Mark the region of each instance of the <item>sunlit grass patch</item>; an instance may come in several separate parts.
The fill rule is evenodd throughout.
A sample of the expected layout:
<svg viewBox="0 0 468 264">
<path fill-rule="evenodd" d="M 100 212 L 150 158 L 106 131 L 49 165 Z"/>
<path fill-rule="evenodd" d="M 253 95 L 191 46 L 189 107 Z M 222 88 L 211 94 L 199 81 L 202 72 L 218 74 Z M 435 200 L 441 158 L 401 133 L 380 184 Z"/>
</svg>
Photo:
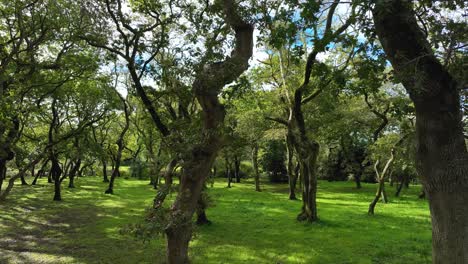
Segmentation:
<svg viewBox="0 0 468 264">
<path fill-rule="evenodd" d="M 263 192 L 255 192 L 251 180 L 233 184 L 233 188 L 227 189 L 225 180 L 219 179 L 208 191 L 215 205 L 206 211 L 213 225 L 197 227 L 190 253 L 194 263 L 394 263 L 431 263 L 431 229 L 427 201 L 417 199 L 418 185 L 403 191 L 402 197 L 396 198 L 390 194 L 390 204 L 378 203 L 375 216 L 367 216 L 367 207 L 375 191 L 375 185 L 364 184 L 362 190 L 356 190 L 352 182 L 320 182 L 318 196 L 319 214 L 320 220 L 316 223 L 300 223 L 295 220 L 301 206 L 301 201 L 289 201 L 287 194 L 287 184 L 262 184 Z M 115 195 L 104 195 L 105 185 L 98 176 L 77 178 L 75 189 L 63 188 L 63 202 L 52 202 L 53 186 L 42 181 L 36 186 L 15 186 L 7 204 L 0 205 L 0 233 L 3 239 L 0 243 L 0 263 L 164 263 L 165 241 L 160 238 L 148 243 L 143 243 L 119 232 L 125 225 L 140 222 L 147 207 L 151 205 L 155 192 L 147 181 L 116 179 Z M 174 194 L 167 199 L 175 199 Z"/>
</svg>

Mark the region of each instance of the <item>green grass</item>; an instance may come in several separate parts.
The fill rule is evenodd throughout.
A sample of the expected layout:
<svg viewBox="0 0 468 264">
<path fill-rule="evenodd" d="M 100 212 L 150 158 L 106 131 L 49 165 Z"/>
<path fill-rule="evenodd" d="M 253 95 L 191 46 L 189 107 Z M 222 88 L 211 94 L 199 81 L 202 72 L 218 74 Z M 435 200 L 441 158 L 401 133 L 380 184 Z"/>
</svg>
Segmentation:
<svg viewBox="0 0 468 264">
<path fill-rule="evenodd" d="M 197 228 L 196 236 L 191 243 L 191 256 L 194 263 L 386 263 L 431 263 L 431 230 L 427 202 L 416 197 L 420 187 L 414 186 L 404 191 L 401 198 L 390 197 L 390 204 L 377 204 L 375 216 L 367 216 L 367 208 L 376 186 L 364 184 L 363 189 L 357 191 L 351 182 L 328 183 L 323 181 L 319 182 L 318 200 L 320 221 L 312 224 L 296 222 L 295 218 L 301 207 L 301 202 L 287 200 L 287 185 L 263 185 L 263 192 L 257 194 L 251 182 L 236 184 L 228 190 L 224 181 L 218 181 L 209 191 L 215 205 L 206 211 L 213 225 Z M 146 207 L 150 205 L 155 192 L 144 181 L 116 179 L 115 195 L 103 195 L 105 186 L 98 177 L 77 178 L 76 189 L 63 188 L 63 202 L 52 202 L 52 186 L 40 181 L 38 186 L 16 186 L 6 204 L 0 205 L 0 263 L 163 263 L 165 250 L 163 238 L 156 239 L 150 243 L 143 243 L 118 232 L 123 225 L 140 221 Z"/>
</svg>

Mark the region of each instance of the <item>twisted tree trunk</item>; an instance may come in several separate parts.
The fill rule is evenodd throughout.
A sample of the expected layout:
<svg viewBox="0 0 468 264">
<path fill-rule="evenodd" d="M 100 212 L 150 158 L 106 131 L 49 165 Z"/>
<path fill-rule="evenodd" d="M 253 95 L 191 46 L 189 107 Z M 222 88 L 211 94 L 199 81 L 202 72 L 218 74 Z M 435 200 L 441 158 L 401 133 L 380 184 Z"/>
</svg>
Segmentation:
<svg viewBox="0 0 468 264">
<path fill-rule="evenodd" d="M 219 101 L 218 95 L 224 86 L 236 80 L 248 67 L 248 61 L 252 55 L 253 45 L 253 26 L 245 22 L 239 15 L 237 4 L 232 0 L 222 0 L 222 4 L 226 22 L 235 32 L 235 47 L 231 54 L 225 61 L 204 65 L 198 73 L 193 84 L 193 90 L 196 98 L 202 109 L 202 115 L 203 125 L 201 131 L 202 138 L 193 148 L 184 161 L 179 192 L 175 201 L 171 208 L 169 224 L 166 229 L 167 241 L 167 262 L 171 264 L 178 264 L 189 263 L 188 252 L 188 247 L 192 232 L 192 225 L 191 220 L 197 205 L 198 200 L 206 178 L 223 143 L 222 128 L 225 114 L 225 110 Z"/>
<path fill-rule="evenodd" d="M 433 263 L 440 264 L 450 263 L 457 264 L 468 264 L 468 211 L 466 207 L 468 203 L 468 155 L 463 132 L 459 87 L 454 79 L 434 55 L 429 43 L 418 25 L 411 1 L 399 0 L 386 1 L 380 0 L 374 5 L 373 16 L 376 32 L 387 56 L 391 63 L 398 78 L 404 85 L 415 105 L 416 113 L 417 154 L 416 161 L 418 173 L 421 177 L 425 193 L 427 195 L 430 207 L 432 222 Z"/>
</svg>

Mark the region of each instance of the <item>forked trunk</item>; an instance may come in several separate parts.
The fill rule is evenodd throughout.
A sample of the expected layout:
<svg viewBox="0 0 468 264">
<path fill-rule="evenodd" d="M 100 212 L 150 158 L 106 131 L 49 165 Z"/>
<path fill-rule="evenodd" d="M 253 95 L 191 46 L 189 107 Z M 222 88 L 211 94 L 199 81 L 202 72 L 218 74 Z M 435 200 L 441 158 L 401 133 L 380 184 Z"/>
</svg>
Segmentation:
<svg viewBox="0 0 468 264">
<path fill-rule="evenodd" d="M 300 221 L 306 221 L 313 222 L 318 220 L 316 199 L 317 187 L 317 182 L 316 167 L 319 148 L 317 143 L 304 142 L 300 147 L 296 145 L 300 167 L 300 174 L 302 175 L 303 183 L 303 191 L 302 198 L 303 204 L 301 212 L 296 218 Z"/>
<path fill-rule="evenodd" d="M 200 132 L 201 138 L 193 147 L 184 162 L 181 177 L 180 189 L 170 212 L 169 223 L 166 229 L 167 241 L 167 263 L 172 264 L 182 264 L 189 263 L 188 254 L 188 248 L 192 233 L 192 218 L 205 181 L 209 174 L 217 155 L 223 143 L 222 127 L 224 120 L 225 110 L 219 101 L 218 96 L 224 86 L 236 80 L 248 67 L 248 61 L 252 55 L 253 45 L 253 26 L 243 21 L 242 17 L 238 14 L 236 1 L 231 0 L 223 0 L 222 5 L 226 22 L 235 32 L 235 45 L 230 57 L 227 57 L 225 61 L 202 65 L 201 72 L 198 72 L 192 86 L 196 98 L 202 109 L 202 119 L 203 125 Z"/>
</svg>

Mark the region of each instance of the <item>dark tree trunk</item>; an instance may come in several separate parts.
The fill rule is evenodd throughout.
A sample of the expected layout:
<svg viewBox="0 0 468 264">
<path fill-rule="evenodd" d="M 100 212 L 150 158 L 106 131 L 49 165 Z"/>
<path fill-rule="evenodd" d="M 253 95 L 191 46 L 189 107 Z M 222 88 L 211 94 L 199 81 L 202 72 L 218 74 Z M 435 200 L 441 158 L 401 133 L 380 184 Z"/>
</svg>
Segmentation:
<svg viewBox="0 0 468 264">
<path fill-rule="evenodd" d="M 46 160 L 45 160 L 40 169 L 37 173 L 32 183 L 31 183 L 32 185 L 36 185 L 37 181 L 38 178 L 42 178 L 44 176 L 46 167 L 49 161 L 48 159 Z"/>
<path fill-rule="evenodd" d="M 7 169 L 7 165 L 8 161 L 13 160 L 16 154 L 12 150 L 12 145 L 15 145 L 16 140 L 19 136 L 20 124 L 19 119 L 16 115 L 11 120 L 13 124 L 8 130 L 4 122 L 0 122 L 0 137 L 3 141 L 0 147 L 0 192 L 2 188 L 3 182 L 6 178 Z M 20 176 L 24 178 L 24 174 Z M 0 96 L 2 96 L 2 93 L 0 93 Z M 7 188 L 10 187 L 10 182 L 9 185 Z"/>
<path fill-rule="evenodd" d="M 14 185 L 14 182 L 27 172 L 31 167 L 37 164 L 41 161 L 42 156 L 39 156 L 34 160 L 29 163 L 29 164 L 22 169 L 14 176 L 9 179 L 8 184 L 4 191 L 2 193 L 0 188 L 0 201 L 4 201 L 12 189 Z M 1 170 L 0 172 L 1 174 Z"/>
<path fill-rule="evenodd" d="M 361 183 L 361 179 L 363 171 L 364 170 L 360 169 L 359 170 L 354 176 L 355 181 L 356 185 L 357 190 L 362 188 Z"/>
<path fill-rule="evenodd" d="M 3 182 L 6 178 L 6 160 L 2 159 L 0 159 L 0 192 L 2 189 Z"/>
<path fill-rule="evenodd" d="M 293 162 L 294 150 L 292 135 L 288 134 L 286 137 L 287 155 L 287 169 L 288 173 L 289 193 L 289 199 L 292 200 L 297 200 L 296 194 L 295 193 L 297 181 L 297 175 L 295 172 L 295 168 Z"/>
<path fill-rule="evenodd" d="M 52 170 L 50 170 L 48 174 L 48 183 L 53 183 L 52 176 Z"/>
<path fill-rule="evenodd" d="M 177 159 L 172 159 L 167 165 L 164 174 L 165 183 L 163 187 L 159 188 L 159 189 L 156 196 L 153 201 L 153 208 L 156 209 L 160 208 L 163 204 L 165 200 L 165 199 L 170 192 L 172 187 L 173 179 L 173 174 L 174 170 L 177 165 Z"/>
<path fill-rule="evenodd" d="M 303 141 L 303 144 L 299 145 L 296 145 L 300 167 L 300 172 L 302 176 L 303 182 L 303 189 L 302 196 L 303 204 L 301 212 L 297 217 L 298 221 L 306 221 L 313 222 L 318 220 L 316 199 L 317 185 L 316 165 L 319 149 L 319 145 L 315 142 L 311 142 Z"/>
<path fill-rule="evenodd" d="M 37 181 L 37 180 L 39 177 L 40 175 L 41 177 L 42 172 L 40 169 L 36 174 L 31 184 L 32 185 L 36 185 Z"/>
<path fill-rule="evenodd" d="M 69 179 L 69 183 L 68 188 L 75 188 L 74 181 L 76 175 L 79 170 L 79 169 L 81 165 L 81 159 L 79 159 L 75 162 L 76 163 L 72 165 L 72 169 L 70 170 Z"/>
<path fill-rule="evenodd" d="M 306 132 L 304 119 L 302 111 L 302 87 L 296 90 L 294 104 L 292 110 L 292 118 L 288 123 L 288 134 L 297 154 L 297 159 L 299 163 L 303 186 L 302 189 L 302 197 L 303 205 L 300 213 L 297 217 L 297 220 L 313 222 L 318 220 L 316 199 L 317 185 L 317 177 L 316 172 L 317 160 L 319 152 L 319 144 L 313 140 L 309 139 Z"/>
<path fill-rule="evenodd" d="M 402 181 L 401 183 L 397 183 L 397 189 L 395 195 L 397 197 L 399 197 L 403 186 L 404 185 Z"/>
<path fill-rule="evenodd" d="M 62 173 L 62 169 L 61 169 L 57 158 L 54 153 L 53 155 L 52 153 L 51 160 L 52 164 L 51 171 L 51 176 L 54 181 L 54 196 L 53 200 L 56 201 L 60 201 L 62 200 L 61 195 L 61 184 L 60 177 Z"/>
<path fill-rule="evenodd" d="M 373 15 L 376 32 L 399 80 L 401 80 L 414 103 L 416 111 L 417 159 L 417 169 L 422 181 L 429 202 L 432 220 L 433 263 L 439 264 L 446 263 L 464 264 L 468 262 L 468 211 L 465 207 L 468 203 L 468 156 L 463 133 L 462 116 L 460 103 L 459 86 L 450 74 L 435 57 L 429 43 L 418 25 L 411 1 L 396 0 L 390 1 L 379 0 L 375 5 Z"/>
<path fill-rule="evenodd" d="M 28 184 L 25 179 L 25 175 L 22 175 L 20 179 L 21 179 L 21 185 L 28 185 Z"/>
<path fill-rule="evenodd" d="M 258 165 L 258 150 L 259 148 L 257 143 L 255 143 L 252 150 L 252 162 L 255 175 L 255 189 L 257 192 L 261 192 L 260 181 L 260 175 Z"/>
<path fill-rule="evenodd" d="M 120 172 L 119 170 L 122 157 L 122 153 L 124 149 L 124 139 L 125 135 L 129 128 L 130 123 L 129 116 L 130 116 L 129 109 L 128 105 L 125 98 L 124 98 L 116 91 L 123 105 L 125 118 L 125 124 L 122 130 L 116 143 L 118 148 L 117 151 L 114 161 L 113 171 L 109 183 L 108 188 L 105 192 L 105 194 L 114 194 L 113 190 L 114 186 L 114 182 L 116 177 L 120 176 Z"/>
<path fill-rule="evenodd" d="M 234 158 L 234 172 L 236 180 L 236 183 L 240 183 L 241 179 L 240 178 L 240 167 L 241 161 L 237 155 L 235 155 Z"/>
<path fill-rule="evenodd" d="M 197 205 L 197 217 L 196 224 L 199 225 L 208 225 L 212 223 L 210 220 L 208 220 L 206 213 L 207 203 L 207 199 L 206 186 L 203 186 L 203 189 L 201 194 L 198 200 Z"/>
<path fill-rule="evenodd" d="M 232 177 L 231 174 L 231 166 L 228 158 L 226 156 L 225 161 L 225 168 L 226 176 L 228 184 L 227 187 L 230 188 L 231 188 Z"/>
<path fill-rule="evenodd" d="M 104 182 L 106 183 L 109 182 L 108 176 L 107 173 L 107 161 L 104 159 L 101 160 L 102 165 L 103 181 Z"/>
</svg>

